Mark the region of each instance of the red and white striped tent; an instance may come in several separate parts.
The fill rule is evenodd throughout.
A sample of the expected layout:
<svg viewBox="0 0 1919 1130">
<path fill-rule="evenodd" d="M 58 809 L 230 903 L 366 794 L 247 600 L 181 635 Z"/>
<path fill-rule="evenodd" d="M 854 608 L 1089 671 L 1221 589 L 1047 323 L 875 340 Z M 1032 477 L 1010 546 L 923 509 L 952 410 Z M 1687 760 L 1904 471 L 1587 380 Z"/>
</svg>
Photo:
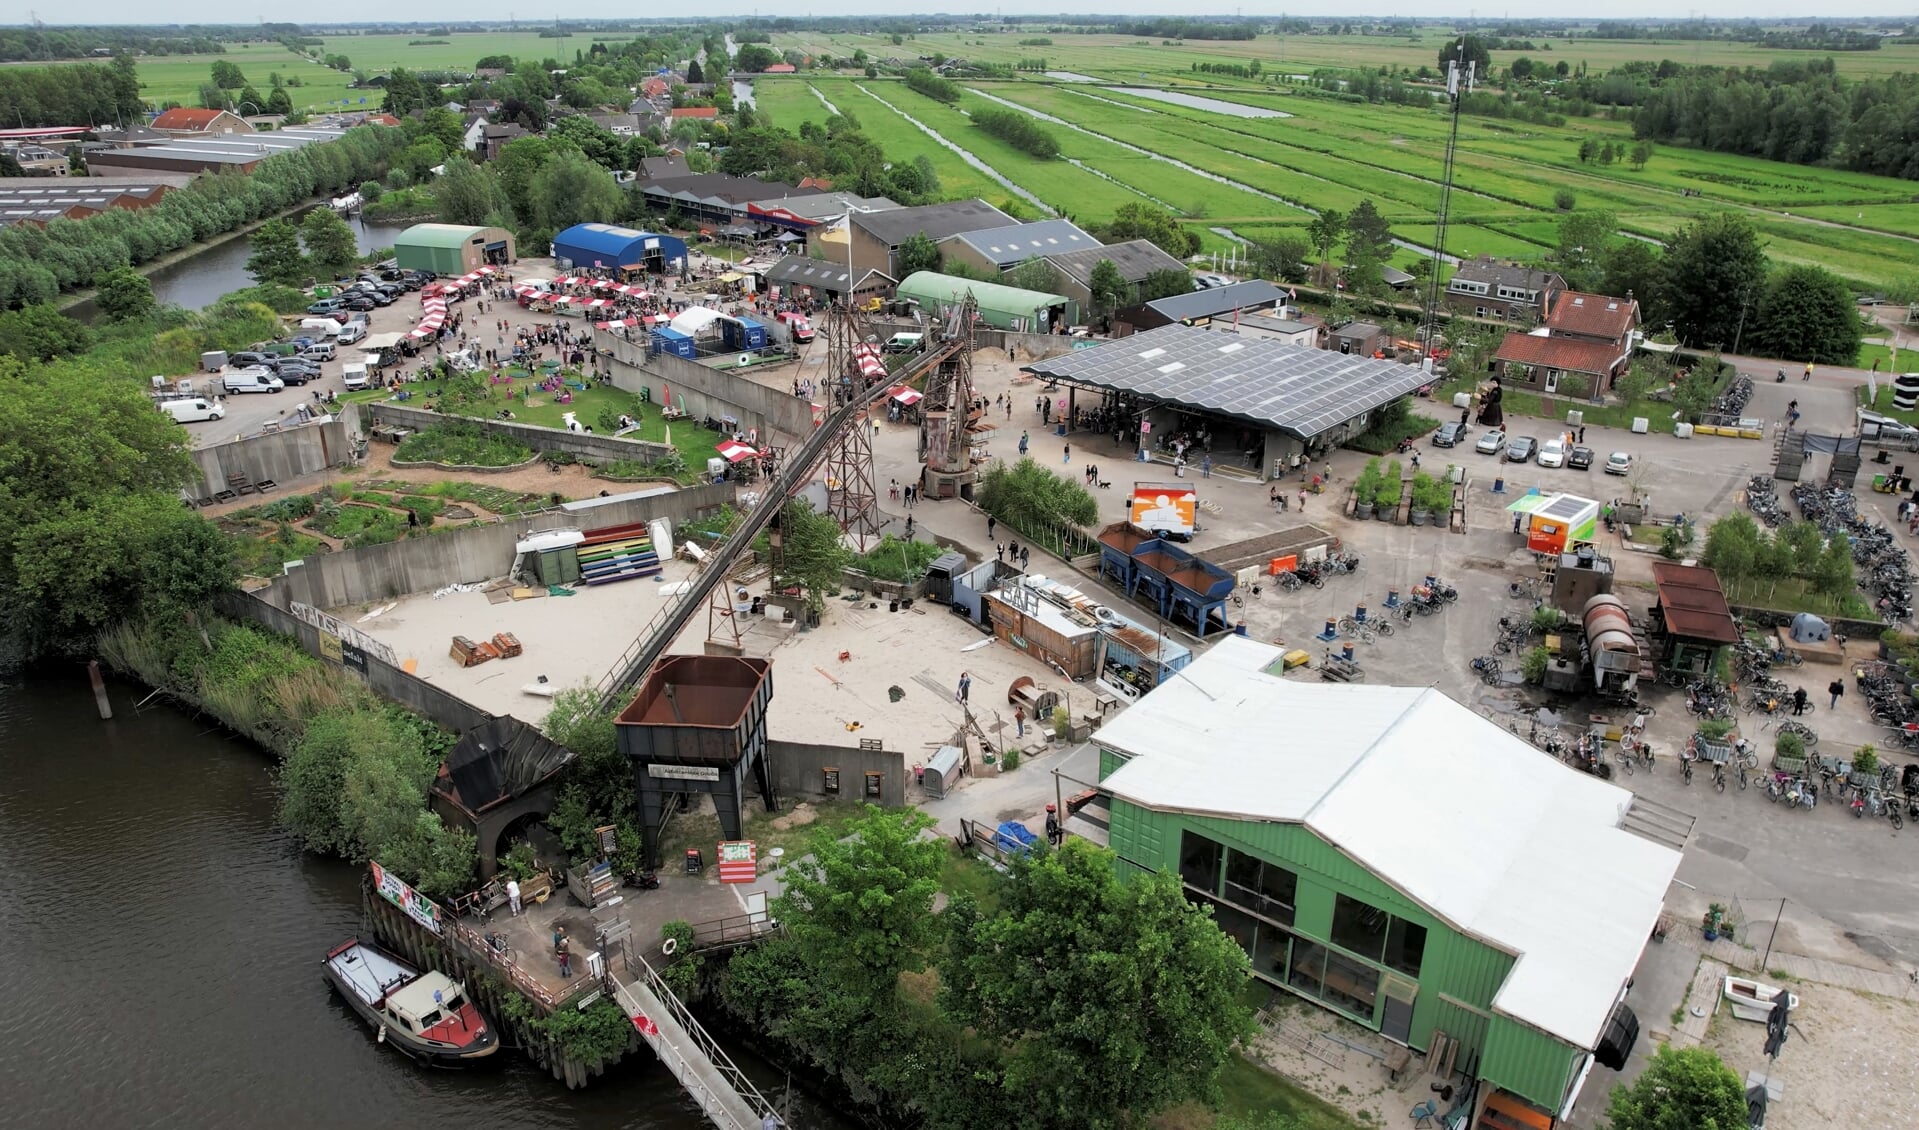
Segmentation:
<svg viewBox="0 0 1919 1130">
<path fill-rule="evenodd" d="M 436 295 L 422 299 L 422 317 L 416 328 L 409 332 L 410 337 L 420 339 L 430 336 L 442 328 L 446 321 L 447 304 L 444 298 Z"/>
<path fill-rule="evenodd" d="M 748 445 L 731 440 L 726 440 L 716 444 L 716 449 L 729 463 L 736 463 L 742 460 L 756 456 L 758 453 L 756 449 Z"/>
<path fill-rule="evenodd" d="M 625 328 L 641 325 L 641 319 L 637 317 L 628 317 L 616 320 L 597 322 L 595 328 L 602 329 Z"/>
<path fill-rule="evenodd" d="M 890 399 L 905 406 L 910 406 L 917 403 L 923 399 L 923 394 L 906 385 L 899 385 L 888 390 L 888 395 Z"/>
<path fill-rule="evenodd" d="M 855 346 L 852 352 L 862 376 L 869 378 L 883 376 L 886 371 L 879 348 L 869 343 L 862 343 Z"/>
<path fill-rule="evenodd" d="M 596 310 L 608 308 L 614 305 L 614 301 L 606 298 L 594 298 L 584 302 L 585 308 Z"/>
</svg>

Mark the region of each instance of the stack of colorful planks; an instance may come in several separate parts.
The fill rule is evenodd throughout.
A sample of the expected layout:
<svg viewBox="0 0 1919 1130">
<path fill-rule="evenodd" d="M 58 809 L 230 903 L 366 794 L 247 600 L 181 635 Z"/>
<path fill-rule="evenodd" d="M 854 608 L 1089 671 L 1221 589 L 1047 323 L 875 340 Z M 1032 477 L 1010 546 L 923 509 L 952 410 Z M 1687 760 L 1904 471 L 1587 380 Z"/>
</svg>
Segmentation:
<svg viewBox="0 0 1919 1130">
<path fill-rule="evenodd" d="M 646 523 L 633 524 L 586 531 L 584 539 L 577 547 L 583 584 L 597 585 L 659 574 L 662 567 Z"/>
</svg>

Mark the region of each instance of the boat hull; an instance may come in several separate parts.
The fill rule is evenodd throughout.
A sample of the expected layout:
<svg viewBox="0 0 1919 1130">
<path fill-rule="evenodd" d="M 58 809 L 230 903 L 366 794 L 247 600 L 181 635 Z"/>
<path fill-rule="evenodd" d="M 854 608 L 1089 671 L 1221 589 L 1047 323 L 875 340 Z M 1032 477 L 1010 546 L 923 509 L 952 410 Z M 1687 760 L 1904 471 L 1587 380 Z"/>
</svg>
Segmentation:
<svg viewBox="0 0 1919 1130">
<path fill-rule="evenodd" d="M 342 974 L 331 959 L 350 945 L 369 950 L 398 965 L 397 959 L 362 942 L 357 941 L 334 951 L 322 965 L 325 980 L 347 1005 L 375 1030 L 378 1041 L 427 1066 L 445 1069 L 471 1069 L 489 1065 L 498 1059 L 499 1043 L 492 1026 L 481 1018 L 483 1032 L 464 1045 L 455 1047 L 425 1040 L 396 1023 L 382 1013 L 376 1000 L 369 1000 L 364 991 L 364 985 L 355 983 Z"/>
<path fill-rule="evenodd" d="M 1768 1021 L 1778 995 L 1786 990 L 1745 978 L 1726 976 L 1722 983 L 1722 995 L 1737 1019 L 1763 1023 Z M 1796 1009 L 1799 1003 L 1797 996 L 1788 992 L 1788 1011 Z"/>
</svg>

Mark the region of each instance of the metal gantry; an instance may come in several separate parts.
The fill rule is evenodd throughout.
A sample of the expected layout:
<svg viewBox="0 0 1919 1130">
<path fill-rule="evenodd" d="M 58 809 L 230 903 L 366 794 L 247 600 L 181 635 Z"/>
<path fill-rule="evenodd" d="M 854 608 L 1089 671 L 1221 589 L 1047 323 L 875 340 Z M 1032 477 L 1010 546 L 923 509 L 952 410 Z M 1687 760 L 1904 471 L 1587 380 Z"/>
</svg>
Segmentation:
<svg viewBox="0 0 1919 1130">
<path fill-rule="evenodd" d="M 973 456 L 976 432 L 992 429 L 976 406 L 976 394 L 972 379 L 973 326 L 977 318 L 977 304 L 970 292 L 962 304 L 946 310 L 942 343 L 958 343 L 931 369 L 920 405 L 921 413 L 917 452 L 924 465 L 920 487 L 933 498 L 970 497 L 972 484 L 978 479 Z"/>
<path fill-rule="evenodd" d="M 1448 63 L 1447 93 L 1451 103 L 1451 126 L 1444 154 L 1440 196 L 1435 219 L 1435 231 L 1431 270 L 1428 278 L 1421 339 L 1423 361 L 1432 358 L 1439 298 L 1443 287 L 1444 249 L 1448 225 L 1463 96 L 1470 92 L 1475 80 L 1475 63 L 1464 60 L 1465 48 L 1463 37 L 1456 46 L 1456 58 Z"/>
<path fill-rule="evenodd" d="M 880 523 L 871 441 L 874 424 L 864 412 L 851 425 L 840 430 L 827 452 L 825 466 L 828 509 L 856 552 L 863 552 L 878 544 Z M 828 382 L 832 405 L 837 409 L 853 401 L 866 399 L 865 394 L 887 377 L 884 365 L 879 361 L 877 348 L 864 341 L 863 327 L 850 308 L 835 307 L 828 316 Z"/>
</svg>

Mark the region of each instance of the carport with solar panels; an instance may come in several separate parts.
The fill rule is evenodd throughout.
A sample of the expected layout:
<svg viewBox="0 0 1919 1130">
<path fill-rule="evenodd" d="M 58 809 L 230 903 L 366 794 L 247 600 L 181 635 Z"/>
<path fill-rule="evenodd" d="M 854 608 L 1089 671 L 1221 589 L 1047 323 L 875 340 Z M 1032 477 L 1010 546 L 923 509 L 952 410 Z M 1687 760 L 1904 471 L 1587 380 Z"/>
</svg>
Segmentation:
<svg viewBox="0 0 1919 1130">
<path fill-rule="evenodd" d="M 1128 437 L 1144 454 L 1138 457 L 1171 462 L 1173 440 L 1208 435 L 1215 474 L 1237 473 L 1238 477 L 1280 478 L 1294 454 L 1317 458 L 1367 429 L 1378 409 L 1413 393 L 1431 378 L 1416 366 L 1236 335 L 1227 325 L 1212 329 L 1172 324 L 1036 362 L 1022 368 L 1059 388 L 1049 399 L 1066 401 L 1068 421 L 1090 416 L 1101 430 Z M 1197 468 L 1202 454 L 1196 446 L 1186 454 L 1187 462 Z"/>
</svg>

